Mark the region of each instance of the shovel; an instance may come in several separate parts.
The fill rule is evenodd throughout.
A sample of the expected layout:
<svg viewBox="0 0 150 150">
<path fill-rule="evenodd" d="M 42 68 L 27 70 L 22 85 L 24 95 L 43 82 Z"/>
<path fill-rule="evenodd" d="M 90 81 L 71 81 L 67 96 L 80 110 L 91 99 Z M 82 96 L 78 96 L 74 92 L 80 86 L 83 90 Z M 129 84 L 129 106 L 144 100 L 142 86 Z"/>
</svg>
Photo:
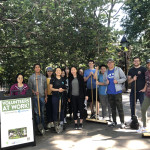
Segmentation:
<svg viewBox="0 0 150 150">
<path fill-rule="evenodd" d="M 39 121 L 40 121 L 38 125 L 38 129 L 41 134 L 44 135 L 45 133 L 44 127 L 43 126 L 41 122 L 41 117 L 40 108 L 40 104 L 39 95 L 37 95 L 38 109 L 39 117 Z M 39 92 L 38 89 L 38 83 L 37 74 L 36 77 L 36 84 L 37 92 Z"/>
<path fill-rule="evenodd" d="M 62 103 L 61 105 L 62 101 L 60 96 L 59 102 L 59 106 L 58 115 L 58 121 L 56 125 L 55 129 L 57 133 L 61 133 L 63 131 L 63 127 L 60 123 L 60 119 L 61 111 L 61 107 Z"/>
</svg>

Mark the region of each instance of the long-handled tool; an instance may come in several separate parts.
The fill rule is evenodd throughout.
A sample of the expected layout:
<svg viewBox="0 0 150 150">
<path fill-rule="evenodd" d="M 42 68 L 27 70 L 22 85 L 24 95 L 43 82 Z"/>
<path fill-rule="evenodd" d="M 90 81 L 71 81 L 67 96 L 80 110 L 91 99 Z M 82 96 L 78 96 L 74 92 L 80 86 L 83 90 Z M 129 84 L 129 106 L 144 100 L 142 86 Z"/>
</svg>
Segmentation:
<svg viewBox="0 0 150 150">
<path fill-rule="evenodd" d="M 59 103 L 58 117 L 58 122 L 56 124 L 55 129 L 57 133 L 61 133 L 63 130 L 63 126 L 64 125 L 60 124 L 60 119 L 62 107 L 62 98 L 61 97 L 63 96 L 60 96 Z"/>
<path fill-rule="evenodd" d="M 130 127 L 133 129 L 139 129 L 139 124 L 138 119 L 136 115 L 136 80 L 135 79 L 134 92 L 134 114 L 135 114 L 133 117 L 132 115 L 132 120 L 130 124 Z"/>
<path fill-rule="evenodd" d="M 93 114 L 94 115 L 94 111 L 93 104 L 94 103 L 93 98 L 93 91 L 92 78 L 92 74 L 91 77 L 91 92 L 92 104 L 91 112 L 92 114 L 91 115 Z M 92 117 L 94 117 L 92 116 L 90 116 Z"/>
<path fill-rule="evenodd" d="M 97 86 L 96 84 L 96 119 L 94 118 L 88 118 L 85 120 L 90 121 L 97 122 L 107 124 L 107 121 L 105 120 L 98 120 L 97 115 L 97 108 L 98 104 L 97 103 L 98 103 L 97 98 L 98 98 L 97 91 Z M 93 92 L 92 79 L 92 75 L 91 77 L 91 87 L 92 91 L 91 89 L 92 103 L 92 109 L 93 107 Z M 97 74 L 96 76 L 96 82 L 97 80 Z"/>
<path fill-rule="evenodd" d="M 97 89 L 97 84 L 96 87 L 96 120 L 98 120 L 97 115 L 98 115 L 98 111 L 97 108 L 98 110 L 97 106 L 98 108 L 98 103 L 97 98 L 98 100 Z M 97 81 L 97 74 L 96 76 L 96 83 Z"/>
<path fill-rule="evenodd" d="M 37 96 L 38 107 L 39 119 L 38 129 L 39 131 L 43 136 L 45 133 L 45 131 L 43 126 L 41 122 L 41 117 L 40 106 L 39 93 Z M 39 92 L 38 87 L 38 83 L 37 74 L 36 76 L 36 91 Z"/>
</svg>

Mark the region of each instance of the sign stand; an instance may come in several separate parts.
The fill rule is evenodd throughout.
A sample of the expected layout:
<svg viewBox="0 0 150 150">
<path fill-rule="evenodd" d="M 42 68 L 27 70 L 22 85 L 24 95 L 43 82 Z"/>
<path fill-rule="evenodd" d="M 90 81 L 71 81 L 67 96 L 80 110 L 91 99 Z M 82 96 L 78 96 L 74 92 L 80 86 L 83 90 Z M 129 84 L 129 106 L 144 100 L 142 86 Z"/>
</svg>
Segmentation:
<svg viewBox="0 0 150 150">
<path fill-rule="evenodd" d="M 30 95 L 22 95 L 5 97 L 1 95 L 0 100 L 0 148 L 1 150 L 14 149 L 23 147 L 28 146 L 35 146 L 36 144 L 35 139 L 34 128 L 33 113 L 33 109 L 32 100 Z"/>
</svg>

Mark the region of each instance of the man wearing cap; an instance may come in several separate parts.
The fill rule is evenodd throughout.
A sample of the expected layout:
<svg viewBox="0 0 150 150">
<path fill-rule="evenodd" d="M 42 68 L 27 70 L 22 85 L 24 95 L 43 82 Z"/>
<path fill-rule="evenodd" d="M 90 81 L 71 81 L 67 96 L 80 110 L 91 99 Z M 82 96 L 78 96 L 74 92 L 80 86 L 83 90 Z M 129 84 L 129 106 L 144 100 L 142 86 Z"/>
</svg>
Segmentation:
<svg viewBox="0 0 150 150">
<path fill-rule="evenodd" d="M 125 128 L 124 121 L 124 114 L 122 102 L 122 82 L 123 84 L 126 80 L 126 77 L 124 73 L 120 67 L 115 66 L 114 60 L 111 58 L 110 57 L 107 61 L 107 64 L 108 68 L 104 74 L 103 78 L 104 82 L 107 86 L 108 101 L 109 101 L 111 107 L 113 122 L 109 125 L 111 126 L 115 126 L 117 125 L 116 118 L 116 109 L 118 110 L 119 116 L 121 123 L 121 128 Z"/>
<path fill-rule="evenodd" d="M 147 132 L 146 125 L 147 127 L 146 122 L 146 112 L 148 108 L 150 105 L 150 59 L 148 59 L 147 62 L 147 69 L 148 69 L 145 74 L 145 79 L 146 83 L 144 89 L 143 89 L 145 92 L 145 96 L 144 100 L 142 104 L 141 111 L 142 111 L 142 115 L 143 127 L 138 130 L 139 133 L 142 133 Z"/>
<path fill-rule="evenodd" d="M 145 80 L 145 76 L 146 68 L 140 65 L 141 63 L 141 61 L 139 57 L 134 57 L 133 60 L 133 64 L 134 66 L 129 70 L 128 75 L 128 81 L 129 85 L 131 82 L 131 87 L 130 100 L 131 116 L 131 121 L 132 119 L 135 114 L 135 100 L 134 95 L 136 89 L 136 91 L 136 102 L 138 98 L 139 99 L 141 106 L 144 100 L 144 94 Z M 136 88 L 135 87 L 135 82 L 136 84 Z"/>
</svg>

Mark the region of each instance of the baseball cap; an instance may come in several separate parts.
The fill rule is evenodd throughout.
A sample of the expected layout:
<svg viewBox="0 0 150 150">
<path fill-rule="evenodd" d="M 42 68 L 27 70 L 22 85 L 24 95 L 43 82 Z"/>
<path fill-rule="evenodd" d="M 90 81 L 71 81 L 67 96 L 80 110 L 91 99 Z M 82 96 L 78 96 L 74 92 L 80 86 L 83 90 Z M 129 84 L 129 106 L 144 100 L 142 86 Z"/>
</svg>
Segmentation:
<svg viewBox="0 0 150 150">
<path fill-rule="evenodd" d="M 150 63 L 150 59 L 149 60 L 148 58 L 147 63 Z"/>
<path fill-rule="evenodd" d="M 113 58 L 108 58 L 107 61 L 107 63 L 112 62 L 114 62 Z"/>
<path fill-rule="evenodd" d="M 47 67 L 46 70 L 46 71 L 50 71 L 53 72 L 53 69 L 51 67 Z"/>
</svg>

